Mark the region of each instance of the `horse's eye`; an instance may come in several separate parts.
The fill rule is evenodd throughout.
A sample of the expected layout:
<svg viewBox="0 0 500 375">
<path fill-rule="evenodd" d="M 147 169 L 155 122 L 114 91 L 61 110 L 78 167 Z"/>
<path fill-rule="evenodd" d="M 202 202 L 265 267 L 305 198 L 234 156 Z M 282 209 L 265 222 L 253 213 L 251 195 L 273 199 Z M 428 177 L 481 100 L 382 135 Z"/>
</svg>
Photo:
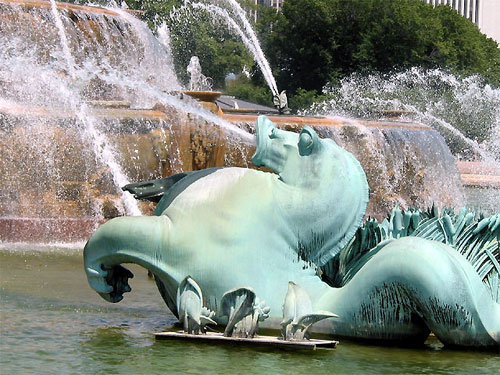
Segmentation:
<svg viewBox="0 0 500 375">
<path fill-rule="evenodd" d="M 298 147 L 300 156 L 305 156 L 310 155 L 313 149 L 313 139 L 309 133 L 307 132 L 302 132 L 299 137 Z"/>
</svg>

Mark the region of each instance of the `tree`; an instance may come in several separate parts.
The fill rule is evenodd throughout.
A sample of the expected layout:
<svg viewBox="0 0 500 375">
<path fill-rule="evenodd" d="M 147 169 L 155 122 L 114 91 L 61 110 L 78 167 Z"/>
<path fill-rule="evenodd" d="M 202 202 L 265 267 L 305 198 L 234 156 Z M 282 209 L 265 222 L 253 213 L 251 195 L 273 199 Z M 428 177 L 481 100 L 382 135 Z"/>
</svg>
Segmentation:
<svg viewBox="0 0 500 375">
<path fill-rule="evenodd" d="M 387 72 L 417 66 L 425 68 L 446 67 L 460 74 L 481 73 L 493 83 L 500 84 L 500 50 L 495 42 L 483 35 L 475 25 L 455 12 L 448 6 L 433 7 L 421 1 L 409 0 L 287 0 L 283 6 L 282 16 L 266 21 L 272 30 L 271 34 L 265 38 L 267 53 L 278 74 L 278 86 L 293 93 L 299 88 L 320 92 L 324 85 L 354 72 Z"/>
<path fill-rule="evenodd" d="M 231 95 L 237 98 L 264 105 L 271 106 L 273 105 L 271 92 L 266 84 L 260 85 L 255 84 L 248 78 L 244 75 L 240 75 L 237 79 L 231 81 L 227 84 L 225 92 L 227 95 Z"/>
</svg>

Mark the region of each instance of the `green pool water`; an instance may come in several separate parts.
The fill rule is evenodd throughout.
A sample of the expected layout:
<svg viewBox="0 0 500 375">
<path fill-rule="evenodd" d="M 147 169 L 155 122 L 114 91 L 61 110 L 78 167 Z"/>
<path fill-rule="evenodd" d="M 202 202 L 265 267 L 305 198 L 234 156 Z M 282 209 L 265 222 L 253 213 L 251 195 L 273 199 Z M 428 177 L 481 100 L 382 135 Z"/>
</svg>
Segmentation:
<svg viewBox="0 0 500 375">
<path fill-rule="evenodd" d="M 80 248 L 0 245 L 0 374 L 219 374 L 459 374 L 500 374 L 500 354 L 489 352 L 460 351 L 443 348 L 437 340 L 429 339 L 423 348 L 399 348 L 370 345 L 340 340 L 340 345 L 335 350 L 295 351 L 160 341 L 155 340 L 154 333 L 172 327 L 177 320 L 167 309 L 158 293 L 155 283 L 147 277 L 146 271 L 138 266 L 129 266 L 136 276 L 131 281 L 132 290 L 119 304 L 111 304 L 101 299 L 87 284 Z"/>
</svg>

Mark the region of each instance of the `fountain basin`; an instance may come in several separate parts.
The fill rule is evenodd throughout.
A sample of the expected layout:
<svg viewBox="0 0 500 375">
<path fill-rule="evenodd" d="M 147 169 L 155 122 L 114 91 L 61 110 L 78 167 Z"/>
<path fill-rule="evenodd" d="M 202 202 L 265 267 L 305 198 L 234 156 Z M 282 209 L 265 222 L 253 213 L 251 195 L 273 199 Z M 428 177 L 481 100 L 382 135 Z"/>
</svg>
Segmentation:
<svg viewBox="0 0 500 375">
<path fill-rule="evenodd" d="M 457 165 L 461 174 L 461 178 L 464 186 L 480 187 L 487 188 L 496 188 L 500 189 L 500 166 L 493 163 L 468 161 L 458 161 Z"/>
<path fill-rule="evenodd" d="M 212 91 L 192 91 L 186 90 L 188 91 L 183 91 L 181 92 L 203 102 L 213 102 L 222 95 L 222 92 Z"/>
</svg>

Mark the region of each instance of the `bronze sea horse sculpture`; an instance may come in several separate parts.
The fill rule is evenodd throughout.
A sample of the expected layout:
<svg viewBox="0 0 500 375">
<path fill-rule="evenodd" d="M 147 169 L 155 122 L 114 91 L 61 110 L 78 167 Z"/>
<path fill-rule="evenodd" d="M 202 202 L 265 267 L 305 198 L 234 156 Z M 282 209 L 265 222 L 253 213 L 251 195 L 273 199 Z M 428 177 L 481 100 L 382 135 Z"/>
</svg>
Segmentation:
<svg viewBox="0 0 500 375">
<path fill-rule="evenodd" d="M 363 222 L 368 196 L 368 186 L 364 172 L 356 158 L 329 139 L 320 139 L 311 127 L 305 126 L 299 134 L 277 129 L 267 117 L 261 116 L 257 123 L 257 149 L 252 159 L 254 165 L 270 167 L 275 173 L 239 168 L 210 169 L 186 173 L 127 187 L 137 195 L 159 201 L 153 217 L 116 217 L 99 227 L 85 246 L 84 255 L 85 268 L 90 286 L 109 302 L 119 302 L 130 288 L 127 281 L 132 275 L 121 263 L 137 263 L 154 273 L 160 293 L 170 310 L 177 316 L 176 295 L 180 283 L 189 275 L 199 284 L 208 308 L 215 312 L 214 321 L 223 325 L 228 321 L 221 312 L 220 300 L 226 291 L 243 286 L 250 288 L 270 306 L 269 316 L 264 325 L 280 329 L 283 302 L 290 281 L 300 286 L 310 297 L 313 311 L 332 311 L 340 317 L 326 320 L 317 329 L 339 336 L 419 344 L 423 342 L 431 331 L 446 345 L 478 347 L 494 347 L 500 344 L 500 268 L 499 264 L 500 214 L 482 219 L 462 209 L 457 215 L 450 210 L 411 211 L 403 212 L 396 207 L 388 219 L 380 223 L 373 220 Z"/>
</svg>

